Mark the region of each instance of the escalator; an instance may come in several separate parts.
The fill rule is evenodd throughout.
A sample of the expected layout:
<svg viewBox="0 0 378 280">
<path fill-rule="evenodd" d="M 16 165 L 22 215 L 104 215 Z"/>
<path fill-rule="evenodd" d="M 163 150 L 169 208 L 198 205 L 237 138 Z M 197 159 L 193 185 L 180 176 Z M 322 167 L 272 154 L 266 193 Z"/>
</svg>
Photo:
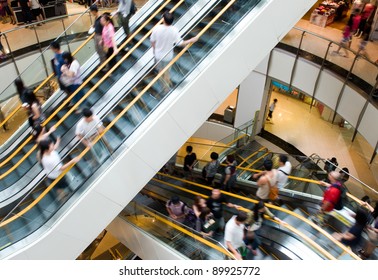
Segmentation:
<svg viewBox="0 0 378 280">
<path fill-rule="evenodd" d="M 345 230 L 345 226 L 335 219 L 332 219 L 331 223 L 326 227 L 320 228 L 308 220 L 310 208 L 316 209 L 317 205 L 302 201 L 297 199 L 295 202 L 289 201 L 279 207 L 271 205 L 267 205 L 276 216 L 315 242 L 328 252 L 335 258 L 345 257 L 347 254 L 352 259 L 359 258 L 343 245 L 333 239 L 330 235 L 335 231 Z M 210 195 L 212 188 L 194 182 L 188 181 L 169 175 L 159 173 L 159 179 L 153 179 L 153 183 L 148 184 L 145 189 L 161 193 L 167 191 L 175 195 L 189 197 L 188 204 L 192 204 L 195 194 L 203 195 L 206 197 Z M 230 202 L 251 210 L 256 200 L 255 197 L 238 183 L 237 187 L 245 192 L 231 193 L 226 192 Z M 297 252 L 298 250 L 291 248 L 292 251 Z M 196 181 L 200 180 L 197 176 Z"/>
<path fill-rule="evenodd" d="M 122 87 L 126 96 L 121 113 L 116 115 L 111 113 L 102 119 L 108 124 L 104 133 L 108 146 L 103 150 L 97 166 L 88 165 L 82 160 L 70 170 L 69 198 L 65 201 L 57 201 L 52 193 L 53 188 L 62 175 L 49 186 L 37 188 L 0 222 L 0 253 L 2 258 L 54 258 L 59 259 L 76 257 L 94 236 L 106 226 L 165 162 L 170 156 L 206 118 L 219 101 L 224 99 L 232 84 L 226 86 L 218 80 L 216 84 L 222 87 L 215 99 L 214 92 L 198 88 L 201 78 L 211 82 L 209 77 L 218 63 L 223 64 L 222 58 L 230 59 L 227 55 L 238 46 L 245 50 L 240 37 L 249 38 L 259 27 L 250 28 L 251 24 L 262 24 L 261 19 L 280 8 L 279 1 L 247 1 L 238 3 L 219 3 L 222 12 L 217 13 L 218 18 L 211 19 L 204 17 L 189 36 L 197 35 L 196 30 L 205 31 L 198 42 L 187 52 L 190 46 L 186 47 L 172 62 L 171 72 L 174 88 L 164 90 L 157 77 L 153 78 L 155 74 L 147 73 L 133 91 Z M 254 67 L 260 59 L 267 52 L 281 36 L 287 26 L 281 24 L 282 30 L 272 32 L 278 36 L 268 43 L 269 48 L 253 54 Z M 243 71 L 227 75 L 232 83 L 240 83 L 247 73 L 250 66 L 246 67 L 237 62 L 239 70 L 243 67 Z M 199 93 L 205 99 L 197 108 L 196 116 L 191 118 L 188 123 L 183 120 L 197 99 Z M 308 8 L 309 4 L 299 3 L 297 15 L 290 14 L 290 24 L 295 22 Z M 75 146 L 69 152 L 68 158 L 77 155 L 79 151 Z M 132 126 L 115 125 L 118 121 L 126 123 Z M 148 79 L 152 81 L 143 89 L 143 83 L 148 83 Z M 71 246 L 63 246 L 69 239 Z M 152 59 L 144 65 L 153 65 Z M 97 140 L 96 145 L 100 145 L 102 140 Z M 232 64 L 226 64 L 229 71 Z M 66 242 L 53 242 L 59 239 Z M 88 153 L 86 148 L 82 154 Z M 136 97 L 132 99 L 134 93 Z"/>
<path fill-rule="evenodd" d="M 193 0 L 183 3 L 183 1 L 168 1 L 156 6 L 148 11 L 151 15 L 149 21 L 147 15 L 139 20 L 139 25 L 135 26 L 135 30 L 139 31 L 133 39 L 132 43 L 140 45 L 127 55 L 127 59 L 108 77 L 100 84 L 97 82 L 105 75 L 98 70 L 88 71 L 88 82 L 85 86 L 83 91 L 88 93 L 85 102 L 86 106 L 91 107 L 100 118 L 108 114 L 108 123 L 111 121 L 112 117 L 117 115 L 133 97 L 133 92 L 125 97 L 125 89 L 129 90 L 135 79 L 146 71 L 143 67 L 143 61 L 145 61 L 145 56 L 149 54 L 150 44 L 148 40 L 140 40 L 143 36 L 147 37 L 154 25 L 158 23 L 161 19 L 161 13 L 166 9 L 174 11 L 179 25 L 183 16 L 187 14 L 182 20 L 189 21 L 192 16 L 192 12 L 186 13 L 192 8 L 196 10 L 207 9 L 212 6 L 214 2 L 198 1 Z M 0 204 L 1 214 L 8 212 L 18 200 L 22 196 L 29 191 L 31 186 L 44 175 L 39 164 L 37 164 L 36 151 L 36 145 L 30 140 L 31 136 L 27 136 L 23 144 L 17 146 L 18 153 L 11 157 L 9 161 L 4 160 L 1 164 L 0 177 Z M 65 155 L 75 141 L 75 127 L 82 115 L 73 114 L 73 109 L 63 105 L 68 104 L 67 100 L 60 104 L 55 112 L 51 112 L 48 121 L 48 126 L 56 126 L 57 130 L 54 134 L 62 136 L 61 154 Z M 133 119 L 128 122 L 124 122 L 124 118 L 115 125 L 121 129 L 117 133 L 121 133 L 122 129 L 132 130 L 134 123 L 138 123 L 146 115 L 146 111 L 143 106 L 139 106 L 131 117 Z M 157 102 L 154 100 L 150 100 L 150 106 L 156 106 Z M 187 28 L 184 24 L 181 29 Z M 96 91 L 92 90 L 96 85 Z M 119 145 L 115 141 L 114 146 Z M 198 17 L 202 14 L 198 12 Z M 143 83 L 139 86 L 143 87 Z M 117 107 L 114 106 L 118 103 Z"/>
</svg>

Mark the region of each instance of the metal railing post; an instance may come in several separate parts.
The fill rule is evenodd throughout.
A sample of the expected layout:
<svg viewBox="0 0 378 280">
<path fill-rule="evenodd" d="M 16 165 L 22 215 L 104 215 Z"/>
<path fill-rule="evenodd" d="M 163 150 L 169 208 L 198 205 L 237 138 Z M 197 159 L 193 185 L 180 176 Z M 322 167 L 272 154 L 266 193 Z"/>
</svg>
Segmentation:
<svg viewBox="0 0 378 280">
<path fill-rule="evenodd" d="M 8 49 L 12 59 L 12 61 L 15 67 L 17 75 L 19 76 L 20 74 L 20 72 L 17 66 L 12 50 L 11 50 L 9 42 L 6 34 L 3 34 L 4 37 L 6 41 Z"/>
<path fill-rule="evenodd" d="M 306 32 L 307 31 L 303 31 L 301 37 L 299 45 L 297 51 L 293 67 L 291 73 L 289 86 L 289 90 L 291 90 L 292 86 L 293 77 L 296 69 L 297 63 L 299 57 L 299 53 L 300 53 L 303 40 L 304 36 Z"/>
</svg>

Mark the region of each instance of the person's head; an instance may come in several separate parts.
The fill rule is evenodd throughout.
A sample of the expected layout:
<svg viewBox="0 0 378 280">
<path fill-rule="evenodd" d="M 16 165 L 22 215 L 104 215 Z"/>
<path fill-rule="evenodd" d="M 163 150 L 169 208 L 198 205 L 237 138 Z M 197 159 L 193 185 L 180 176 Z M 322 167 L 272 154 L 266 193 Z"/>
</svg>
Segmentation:
<svg viewBox="0 0 378 280">
<path fill-rule="evenodd" d="M 60 49 L 60 44 L 56 41 L 54 41 L 50 43 L 50 49 L 55 53 L 59 53 L 61 48 Z"/>
<path fill-rule="evenodd" d="M 276 99 L 274 99 L 273 102 L 276 103 L 279 101 Z"/>
<path fill-rule="evenodd" d="M 193 147 L 192 146 L 188 146 L 186 147 L 186 151 L 188 154 L 192 153 L 193 149 Z"/>
<path fill-rule="evenodd" d="M 180 198 L 177 196 L 172 196 L 170 201 L 172 201 L 170 202 L 174 205 L 176 205 L 180 203 Z"/>
<path fill-rule="evenodd" d="M 337 164 L 337 159 L 334 157 L 332 157 L 331 160 L 331 162 L 335 164 L 336 162 Z"/>
<path fill-rule="evenodd" d="M 265 159 L 263 165 L 265 170 L 267 171 L 271 171 L 273 167 L 273 163 L 272 160 L 268 159 Z"/>
<path fill-rule="evenodd" d="M 218 189 L 214 188 L 212 191 L 212 193 L 211 197 L 214 199 L 218 199 L 221 195 L 221 191 Z"/>
<path fill-rule="evenodd" d="M 207 216 L 211 215 L 211 210 L 207 207 L 205 207 L 201 209 L 201 212 L 199 217 L 201 220 L 205 220 L 207 217 Z"/>
<path fill-rule="evenodd" d="M 251 244 L 255 239 L 255 235 L 254 231 L 247 231 L 246 236 L 245 234 L 245 238 L 248 244 Z"/>
<path fill-rule="evenodd" d="M 101 17 L 100 21 L 101 25 L 105 26 L 112 22 L 110 15 L 106 13 L 104 13 Z"/>
<path fill-rule="evenodd" d="M 259 200 L 258 203 L 255 204 L 253 208 L 254 220 L 257 221 L 259 216 L 263 217 L 263 213 L 265 212 L 265 205 L 263 201 L 261 200 Z"/>
<path fill-rule="evenodd" d="M 206 199 L 202 198 L 204 197 L 197 195 L 199 196 L 196 196 L 194 200 L 194 204 L 199 208 L 202 209 L 200 208 L 206 207 Z"/>
<path fill-rule="evenodd" d="M 336 171 L 332 171 L 328 174 L 328 178 L 331 183 L 332 184 L 340 180 L 340 173 Z"/>
<path fill-rule="evenodd" d="M 370 197 L 366 195 L 362 197 L 361 200 L 361 201 L 365 202 L 369 204 L 371 203 Z"/>
<path fill-rule="evenodd" d="M 286 165 L 284 164 L 288 161 L 288 157 L 285 155 L 281 154 L 279 157 L 279 165 L 281 166 Z"/>
<path fill-rule="evenodd" d="M 237 224 L 241 224 L 245 222 L 247 219 L 247 214 L 245 212 L 241 211 L 239 211 L 235 219 L 235 221 Z"/>
<path fill-rule="evenodd" d="M 212 152 L 210 156 L 211 159 L 213 160 L 217 160 L 219 157 L 218 153 L 214 152 Z"/>
<path fill-rule="evenodd" d="M 90 13 L 95 17 L 97 17 L 98 13 L 98 9 L 97 5 L 94 4 L 90 6 Z"/>
<path fill-rule="evenodd" d="M 174 17 L 173 14 L 168 11 L 166 11 L 165 13 L 164 11 L 163 17 L 164 23 L 169 26 L 172 25 L 173 21 L 174 21 Z"/>
<path fill-rule="evenodd" d="M 93 111 L 92 113 L 91 109 L 87 108 L 84 108 L 82 111 L 83 116 L 86 122 L 91 122 L 93 119 Z"/>
<path fill-rule="evenodd" d="M 227 156 L 226 160 L 228 164 L 233 164 L 235 160 L 235 159 L 234 155 L 227 155 Z"/>
<path fill-rule="evenodd" d="M 42 140 L 39 143 L 39 148 L 41 157 L 43 157 L 44 154 L 52 151 L 54 146 L 52 140 L 49 138 Z"/>
<path fill-rule="evenodd" d="M 23 82 L 21 78 L 16 78 L 14 82 L 16 88 L 18 93 L 20 94 L 24 91 L 25 87 Z"/>
<path fill-rule="evenodd" d="M 74 59 L 71 53 L 69 52 L 63 52 L 62 57 L 66 64 L 70 64 L 72 63 Z"/>
</svg>

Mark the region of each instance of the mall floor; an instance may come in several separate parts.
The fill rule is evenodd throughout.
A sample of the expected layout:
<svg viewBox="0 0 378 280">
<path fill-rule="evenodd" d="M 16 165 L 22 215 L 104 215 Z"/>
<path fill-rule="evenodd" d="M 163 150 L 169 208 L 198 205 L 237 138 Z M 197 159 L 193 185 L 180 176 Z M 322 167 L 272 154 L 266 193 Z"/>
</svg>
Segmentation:
<svg viewBox="0 0 378 280">
<path fill-rule="evenodd" d="M 317 153 L 323 157 L 327 157 L 336 156 L 341 166 L 347 166 L 353 175 L 359 178 L 368 185 L 378 189 L 378 159 L 375 160 L 372 165 L 368 165 L 374 149 L 358 135 L 354 143 L 351 143 L 352 128 L 340 128 L 327 122 L 322 120 L 315 109 L 310 110 L 309 106 L 294 99 L 288 97 L 278 96 L 279 101 L 276 112 L 274 114 L 273 124 L 269 123 L 266 124 L 266 129 L 294 145 L 305 154 Z M 302 28 L 326 38 L 338 42 L 341 37 L 341 33 L 340 29 L 344 24 L 336 23 L 325 28 L 319 27 L 312 24 L 306 19 L 301 19 L 295 26 Z M 12 45 L 17 49 L 17 45 L 22 46 L 27 39 L 34 40 L 35 34 L 29 29 L 23 29 L 18 31 L 18 36 L 12 40 Z M 369 42 L 367 46 L 367 52 L 371 60 L 375 61 L 378 57 L 378 42 Z M 76 3 L 67 3 L 68 14 L 80 12 L 85 10 L 84 6 Z M 290 38 L 286 38 L 292 45 L 297 46 L 301 36 L 290 36 Z M 8 24 L 0 24 L 1 32 L 14 28 L 14 25 Z M 311 45 L 315 50 L 318 44 L 325 44 L 320 40 L 313 40 Z M 357 50 L 359 39 L 354 39 L 351 48 Z M 136 6 L 139 7 L 143 6 L 144 0 L 136 0 Z M 347 61 L 353 58 L 340 57 L 340 60 Z M 48 28 L 47 24 L 37 28 Z M 273 93 L 273 97 L 277 95 L 277 93 Z"/>
</svg>

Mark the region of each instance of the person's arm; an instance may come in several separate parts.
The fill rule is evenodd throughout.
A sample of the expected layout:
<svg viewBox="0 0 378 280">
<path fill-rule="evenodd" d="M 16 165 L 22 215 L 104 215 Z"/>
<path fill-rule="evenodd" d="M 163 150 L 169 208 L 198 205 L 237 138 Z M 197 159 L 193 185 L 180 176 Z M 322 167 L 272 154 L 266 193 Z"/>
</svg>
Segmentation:
<svg viewBox="0 0 378 280">
<path fill-rule="evenodd" d="M 61 139 L 60 138 L 59 136 L 58 136 L 56 141 L 54 145 L 54 150 L 57 150 L 60 144 Z"/>
<path fill-rule="evenodd" d="M 117 53 L 118 55 L 119 49 L 118 51 L 117 44 L 115 38 L 115 34 L 114 25 L 112 28 L 112 36 L 111 34 L 112 40 L 112 44 L 115 56 Z"/>
<path fill-rule="evenodd" d="M 238 209 L 241 207 L 239 205 L 228 202 L 226 205 L 230 208 L 233 208 Z"/>
<path fill-rule="evenodd" d="M 201 213 L 196 205 L 192 205 L 194 206 L 192 207 L 195 214 L 198 219 Z"/>
<path fill-rule="evenodd" d="M 226 241 L 226 245 L 227 247 L 235 257 L 238 260 L 242 260 L 242 258 L 238 251 L 233 247 L 230 241 Z"/>
<path fill-rule="evenodd" d="M 196 154 L 192 154 L 194 155 L 194 160 L 192 164 L 189 168 L 191 171 L 194 167 L 194 166 L 197 162 Z"/>
<path fill-rule="evenodd" d="M 253 175 L 253 178 L 256 179 L 260 178 L 261 176 L 266 174 L 266 171 L 262 171 Z"/>
<path fill-rule="evenodd" d="M 328 210 L 331 204 L 331 202 L 329 201 L 323 201 L 321 208 L 321 211 L 325 212 L 327 208 Z"/>
<path fill-rule="evenodd" d="M 266 207 L 265 208 L 265 214 L 269 216 L 272 219 L 279 222 L 281 224 L 288 224 L 277 217 Z"/>
<path fill-rule="evenodd" d="M 187 40 L 182 40 L 182 41 L 179 45 L 180 47 L 184 47 L 190 44 L 190 43 L 194 43 L 198 41 L 198 37 L 196 36 L 193 37 Z"/>
<path fill-rule="evenodd" d="M 60 169 L 60 171 L 63 171 L 73 164 L 78 162 L 80 161 L 80 157 L 78 156 L 74 158 L 67 163 L 63 165 Z"/>
<path fill-rule="evenodd" d="M 340 235 L 340 237 L 339 241 L 346 240 L 351 241 L 349 240 L 353 240 L 357 237 L 351 233 L 349 231 L 347 232 L 346 232 Z"/>
<path fill-rule="evenodd" d="M 76 134 L 76 135 L 79 139 L 85 146 L 90 148 L 92 147 L 91 143 L 88 139 L 84 138 L 85 137 L 81 134 Z"/>
<path fill-rule="evenodd" d="M 40 116 L 40 112 L 38 107 L 36 103 L 33 103 L 31 107 L 32 112 L 33 116 L 32 117 L 33 120 L 37 120 Z"/>
<path fill-rule="evenodd" d="M 324 181 L 319 181 L 319 184 L 326 187 L 330 187 L 331 185 L 331 184 Z"/>
</svg>

